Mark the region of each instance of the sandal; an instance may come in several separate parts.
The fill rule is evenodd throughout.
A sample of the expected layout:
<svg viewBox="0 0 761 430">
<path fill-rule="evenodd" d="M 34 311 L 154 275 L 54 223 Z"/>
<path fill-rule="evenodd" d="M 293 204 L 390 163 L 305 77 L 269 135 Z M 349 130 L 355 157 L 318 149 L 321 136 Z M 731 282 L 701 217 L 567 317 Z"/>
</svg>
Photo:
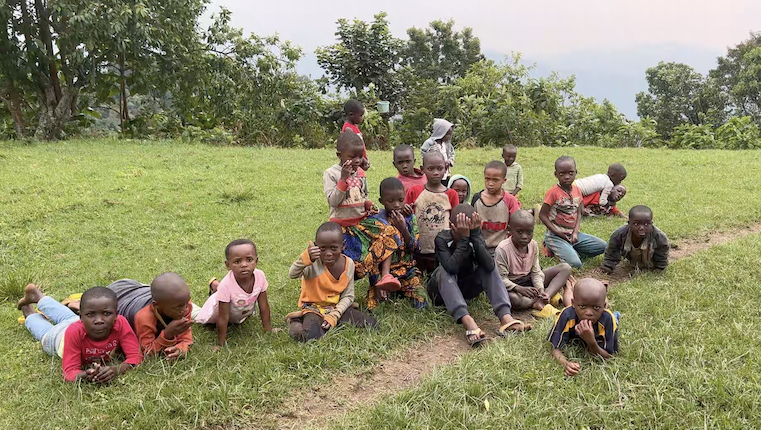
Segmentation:
<svg viewBox="0 0 761 430">
<path fill-rule="evenodd" d="M 531 330 L 533 327 L 531 324 L 525 323 L 519 320 L 514 320 L 507 324 L 501 326 L 495 329 L 496 334 L 502 337 L 508 337 L 508 331 L 513 332 L 523 332 Z M 521 328 L 517 329 L 511 328 L 517 324 L 520 324 Z"/>
<path fill-rule="evenodd" d="M 400 281 L 390 274 L 386 274 L 377 283 L 374 287 L 388 291 L 398 291 L 401 287 Z"/>
<path fill-rule="evenodd" d="M 467 330 L 465 333 L 465 337 L 470 346 L 474 348 L 480 347 L 483 343 L 487 341 L 488 339 L 483 331 L 479 328 L 472 330 Z M 471 340 L 471 336 L 479 336 L 476 338 Z"/>
<path fill-rule="evenodd" d="M 560 312 L 557 308 L 550 304 L 547 304 L 540 310 L 535 309 L 530 312 L 534 317 L 541 318 L 551 318 L 556 316 Z"/>
</svg>

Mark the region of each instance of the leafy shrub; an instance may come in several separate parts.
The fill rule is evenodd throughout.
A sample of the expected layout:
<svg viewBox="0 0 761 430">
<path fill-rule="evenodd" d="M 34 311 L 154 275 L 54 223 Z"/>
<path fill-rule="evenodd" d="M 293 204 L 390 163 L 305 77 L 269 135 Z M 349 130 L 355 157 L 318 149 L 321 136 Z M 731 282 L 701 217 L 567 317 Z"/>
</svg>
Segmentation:
<svg viewBox="0 0 761 430">
<path fill-rule="evenodd" d="M 674 128 L 673 138 L 668 142 L 668 146 L 672 148 L 683 149 L 709 149 L 716 148 L 717 144 L 712 127 L 708 124 L 700 125 L 688 124 L 684 124 Z"/>
<path fill-rule="evenodd" d="M 725 123 L 716 129 L 715 136 L 716 140 L 724 149 L 759 149 L 761 146 L 761 141 L 758 127 L 748 115 L 743 117 L 732 117 Z"/>
</svg>

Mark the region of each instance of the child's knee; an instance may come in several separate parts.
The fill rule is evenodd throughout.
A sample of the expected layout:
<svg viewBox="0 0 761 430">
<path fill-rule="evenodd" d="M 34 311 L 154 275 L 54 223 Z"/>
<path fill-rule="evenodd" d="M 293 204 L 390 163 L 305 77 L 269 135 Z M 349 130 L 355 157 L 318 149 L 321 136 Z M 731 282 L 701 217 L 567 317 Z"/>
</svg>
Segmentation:
<svg viewBox="0 0 761 430">
<path fill-rule="evenodd" d="M 572 274 L 573 269 L 570 264 L 569 264 L 565 262 L 561 262 L 558 266 L 559 272 L 559 274 L 563 276 L 568 277 Z"/>
</svg>

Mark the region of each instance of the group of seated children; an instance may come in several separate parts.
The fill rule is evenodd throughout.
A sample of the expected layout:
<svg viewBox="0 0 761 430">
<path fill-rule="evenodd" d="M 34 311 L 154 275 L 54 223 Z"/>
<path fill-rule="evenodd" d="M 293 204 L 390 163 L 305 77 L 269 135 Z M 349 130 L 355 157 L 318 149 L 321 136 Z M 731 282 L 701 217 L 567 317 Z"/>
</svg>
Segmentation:
<svg viewBox="0 0 761 430">
<path fill-rule="evenodd" d="M 359 102 L 346 104 L 347 125 L 335 144 L 338 163 L 324 171 L 323 184 L 330 218 L 318 228 L 314 239 L 290 267 L 289 277 L 302 280 L 297 310 L 285 316 L 289 335 L 300 342 L 317 339 L 336 326 L 347 323 L 360 327 L 377 327 L 377 322 L 370 314 L 360 311 L 355 302 L 354 280 L 368 276 L 370 285 L 367 296 L 368 311 L 394 295 L 405 297 L 418 309 L 429 306 L 425 292 L 435 306 L 444 306 L 455 321 L 463 325 L 468 343 L 476 347 L 488 339 L 468 311 L 468 303 L 484 291 L 500 324 L 496 331 L 499 336 L 531 330 L 532 324 L 513 318 L 512 310 L 529 310 L 537 317 L 555 317 L 555 323 L 548 337 L 553 347 L 553 356 L 571 377 L 579 371 L 579 363 L 570 362 L 561 351 L 570 340 L 580 339 L 590 353 L 606 358 L 618 351 L 617 319 L 608 308 L 606 285 L 588 277 L 573 284 L 572 268 L 582 267 L 581 259 L 605 253 L 602 271 L 610 273 L 624 257 L 637 269 L 664 270 L 668 264 L 669 243 L 665 234 L 654 226 L 652 210 L 639 204 L 629 211 L 628 224 L 616 230 L 608 242 L 579 231 L 587 201 L 602 208 L 594 213 L 618 214 L 615 204 L 626 193 L 621 184 L 627 173 L 621 164 L 611 165 L 607 174 L 576 180 L 576 163 L 570 156 L 559 157 L 555 163 L 556 185 L 546 192 L 541 208 L 535 213 L 523 209 L 515 196 L 524 188 L 522 167 L 515 162 L 517 149 L 510 144 L 503 149 L 504 162 L 490 161 L 484 168 L 484 189 L 471 197 L 471 182 L 461 175 L 448 176 L 454 160 L 447 155 L 451 124 L 438 123 L 422 161 L 422 170 L 416 169 L 413 149 L 405 144 L 394 149 L 393 162 L 400 175 L 380 182 L 380 211 L 368 198 L 366 149 L 358 128 L 365 110 Z M 191 325 L 197 323 L 217 326 L 217 350 L 225 345 L 229 324 L 241 324 L 258 309 L 264 331 L 272 331 L 265 273 L 257 269 L 258 257 L 255 243 L 239 238 L 225 248 L 226 277 L 209 281 L 209 296 L 202 307 L 191 303 L 189 285 L 176 273 L 163 273 L 149 285 L 127 279 L 116 281 L 107 288 L 95 287 L 84 292 L 79 303 L 79 316 L 30 284 L 18 304 L 25 317 L 25 325 L 48 354 L 62 356 L 65 379 L 105 383 L 141 362 L 143 357 L 162 354 L 169 362 L 185 355 L 193 342 Z M 533 236 L 537 216 L 547 228 L 542 251 Z M 541 252 L 559 257 L 561 264 L 543 270 L 538 259 Z M 118 350 L 126 357 L 119 365 L 111 364 Z M 422 274 L 429 274 L 424 292 Z M 445 145 L 441 151 L 430 145 Z"/>
</svg>

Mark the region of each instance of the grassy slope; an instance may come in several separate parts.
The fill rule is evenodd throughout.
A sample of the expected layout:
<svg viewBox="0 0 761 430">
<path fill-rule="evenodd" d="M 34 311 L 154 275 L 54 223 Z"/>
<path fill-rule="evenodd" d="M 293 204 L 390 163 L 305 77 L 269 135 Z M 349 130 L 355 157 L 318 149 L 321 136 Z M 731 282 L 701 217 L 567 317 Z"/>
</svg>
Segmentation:
<svg viewBox="0 0 761 430">
<path fill-rule="evenodd" d="M 127 276 L 147 282 L 158 273 L 171 269 L 183 275 L 191 286 L 195 301 L 204 301 L 206 279 L 224 274 L 222 251 L 227 242 L 238 237 L 250 237 L 259 244 L 260 267 L 268 276 L 274 324 L 282 327 L 282 315 L 294 308 L 299 289 L 298 282 L 287 279 L 287 269 L 328 213 L 321 187 L 321 172 L 335 161 L 331 150 L 313 151 L 245 148 L 215 148 L 166 142 L 137 142 L 89 141 L 27 146 L 0 144 L 0 296 L 12 296 L 22 282 L 32 278 L 56 298 Z M 17 320 L 16 308 L 9 302 L 0 308 L 0 358 L 5 364 L 0 372 L 0 393 L 9 394 L 0 400 L 0 428 L 19 427 L 20 412 L 30 413 L 29 428 L 42 421 L 61 428 L 161 428 L 169 422 L 172 429 L 250 420 L 297 387 L 325 382 L 336 370 L 354 371 L 398 351 L 418 337 L 456 329 L 441 312 L 414 312 L 405 304 L 385 306 L 378 312 L 383 328 L 370 334 L 355 329 L 340 329 L 321 342 L 305 346 L 292 343 L 284 333 L 263 335 L 257 320 L 230 331 L 228 350 L 212 356 L 213 330 L 195 329 L 196 344 L 190 357 L 172 368 L 154 360 L 107 388 L 66 385 L 60 379 L 60 362 L 45 356 Z M 521 150 L 518 157 L 527 176 L 523 204 L 538 203 L 546 189 L 553 184 L 552 161 L 564 152 L 577 156 L 581 176 L 604 171 L 608 163 L 621 160 L 630 170 L 629 192 L 622 208 L 641 202 L 653 206 L 658 225 L 673 238 L 683 238 L 759 219 L 760 194 L 755 180 L 761 173 L 758 153 L 538 148 Z M 500 155 L 495 149 L 458 152 L 457 172 L 469 175 L 478 191 L 483 163 Z M 395 174 L 389 153 L 371 152 L 370 191 L 375 197 L 380 179 Z M 606 238 L 621 222 L 608 220 L 586 222 L 583 230 Z"/>
<path fill-rule="evenodd" d="M 551 358 L 549 344 L 544 340 L 552 321 L 544 321 L 531 333 L 494 343 L 486 349 L 463 357 L 458 363 L 437 373 L 416 388 L 400 394 L 359 414 L 351 415 L 334 427 L 344 429 L 420 428 L 452 429 L 457 428 L 501 429 L 546 428 L 592 429 L 758 428 L 761 423 L 756 407 L 761 401 L 761 367 L 757 358 L 761 352 L 761 333 L 756 330 L 761 313 L 755 301 L 747 298 L 756 296 L 761 272 L 756 251 L 761 245 L 761 236 L 753 235 L 731 244 L 715 248 L 674 264 L 664 277 L 644 276 L 616 287 L 611 294 L 614 308 L 622 312 L 620 355 L 606 363 L 591 358 L 579 348 L 571 347 L 569 355 L 582 362 L 582 372 L 573 379 L 565 378 L 561 368 Z"/>
</svg>

